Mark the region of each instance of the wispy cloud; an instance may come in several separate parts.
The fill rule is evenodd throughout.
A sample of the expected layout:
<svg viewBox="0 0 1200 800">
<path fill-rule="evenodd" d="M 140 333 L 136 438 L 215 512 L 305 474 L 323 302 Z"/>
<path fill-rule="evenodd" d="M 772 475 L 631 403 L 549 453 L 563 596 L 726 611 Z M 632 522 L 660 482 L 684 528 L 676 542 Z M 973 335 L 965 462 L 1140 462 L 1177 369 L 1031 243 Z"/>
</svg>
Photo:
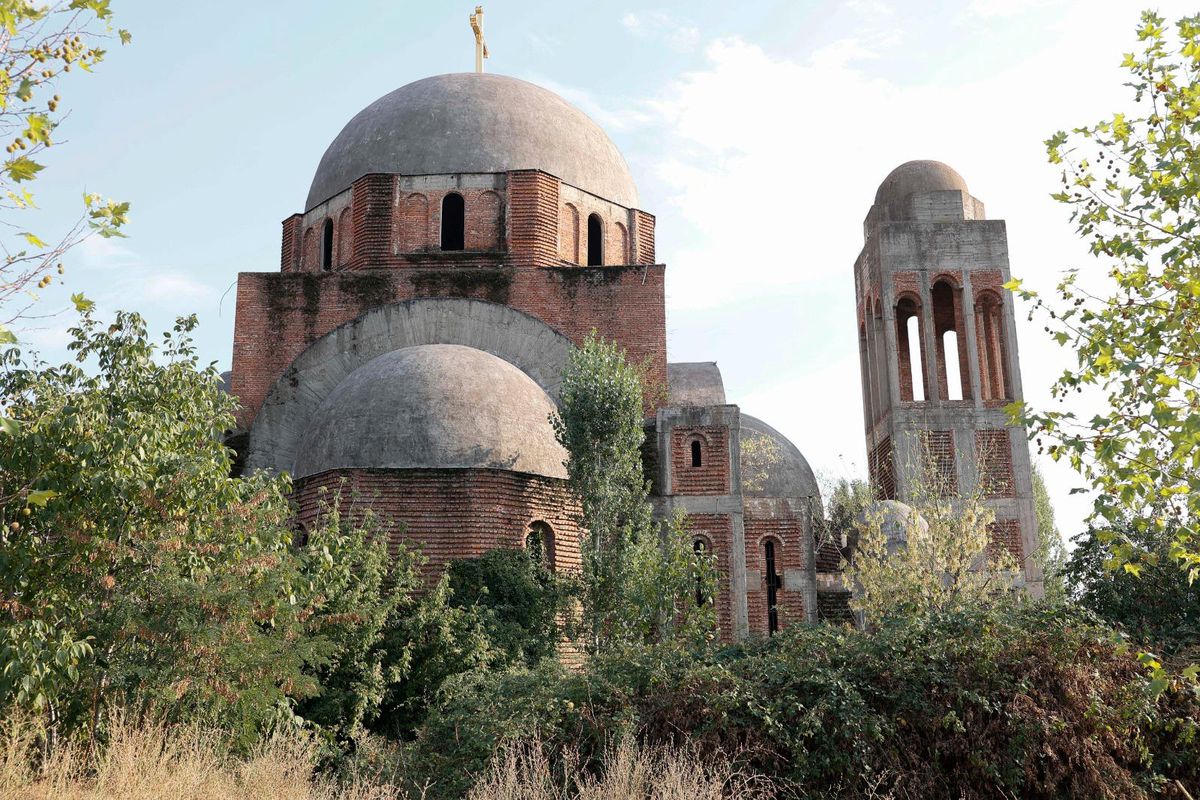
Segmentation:
<svg viewBox="0 0 1200 800">
<path fill-rule="evenodd" d="M 700 45 L 702 38 L 700 30 L 695 26 L 683 23 L 665 11 L 654 10 L 641 12 L 626 12 L 621 19 L 622 25 L 631 33 L 637 36 L 659 40 L 675 51 L 682 52 L 692 52 Z"/>
</svg>

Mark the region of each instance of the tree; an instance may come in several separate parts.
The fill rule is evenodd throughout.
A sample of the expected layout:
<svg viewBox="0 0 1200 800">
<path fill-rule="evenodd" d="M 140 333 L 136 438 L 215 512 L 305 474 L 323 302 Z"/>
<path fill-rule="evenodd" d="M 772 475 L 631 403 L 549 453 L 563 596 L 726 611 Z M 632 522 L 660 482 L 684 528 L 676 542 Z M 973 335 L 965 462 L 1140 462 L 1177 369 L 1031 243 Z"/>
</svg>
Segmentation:
<svg viewBox="0 0 1200 800">
<path fill-rule="evenodd" d="M 337 704 L 352 711 L 318 716 L 322 722 L 349 720 L 352 728 L 377 705 L 378 623 L 392 601 L 379 592 L 386 555 L 382 541 L 334 514 L 310 528 L 306 548 L 295 548 L 286 477 L 230 478 L 231 454 L 220 439 L 232 424 L 236 401 L 220 390 L 215 368 L 200 369 L 189 337 L 195 318 L 180 319 L 158 348 L 150 343 L 141 317 L 123 312 L 107 327 L 94 318 L 89 304 L 82 301 L 80 321 L 71 331 L 77 362 L 58 366 L 27 362 L 15 347 L 0 352 L 0 408 L 19 423 L 0 449 L 0 698 L 39 713 L 51 731 L 95 731 L 109 704 L 142 706 L 169 717 L 224 725 L 233 743 L 247 747 L 279 720 L 294 720 L 295 701 L 341 694 Z M 365 619 L 375 627 L 347 630 Z"/>
<path fill-rule="evenodd" d="M 1195 577 L 1200 576 L 1200 386 L 1200 340 L 1195 323 L 1200 309 L 1200 196 L 1194 176 L 1200 150 L 1200 17 L 1185 17 L 1175 24 L 1172 38 L 1161 15 L 1145 11 L 1137 32 L 1140 52 L 1126 54 L 1122 66 L 1130 72 L 1131 108 L 1092 125 L 1054 134 L 1046 143 L 1050 162 L 1062 167 L 1062 189 L 1052 196 L 1069 207 L 1077 231 L 1104 266 L 1104 275 L 1072 269 L 1058 287 L 1058 302 L 1053 308 L 1015 281 L 1009 285 L 1048 314 L 1047 328 L 1060 345 L 1074 349 L 1078 366 L 1064 372 L 1052 388 L 1059 403 L 1085 389 L 1096 389 L 1105 396 L 1105 408 L 1088 420 L 1068 411 L 1012 407 L 1013 417 L 1028 423 L 1051 458 L 1065 459 L 1086 478 L 1096 492 L 1094 519 L 1111 530 L 1115 563 L 1136 574 L 1163 555 Z M 1169 530 L 1170 542 L 1160 555 L 1137 544 Z"/>
<path fill-rule="evenodd" d="M 843 564 L 846 584 L 854 589 L 850 607 L 875 623 L 894 617 L 918 617 L 973 606 L 991 606 L 1008 600 L 1018 568 L 1016 558 L 1003 544 L 993 541 L 992 526 L 996 515 L 985 503 L 980 492 L 957 496 L 936 468 L 936 460 L 927 451 L 913 481 L 909 505 L 887 502 L 869 505 L 857 522 L 858 542 L 851 558 Z"/>
<path fill-rule="evenodd" d="M 9 212 L 0 222 L 13 238 L 3 246 L 3 258 L 0 262 L 0 345 L 15 341 L 8 327 L 24 308 L 4 308 L 23 294 L 33 299 L 32 290 L 49 285 L 56 270 L 62 273 L 61 256 L 93 232 L 105 237 L 118 236 L 128 214 L 128 203 L 119 203 L 85 192 L 83 214 L 56 244 L 48 244 L 17 221 L 14 213 L 36 207 L 30 187 L 44 167 L 36 158 L 54 144 L 52 134 L 64 116 L 60 94 L 55 93 L 62 76 L 76 67 L 88 73 L 106 57 L 102 44 L 115 36 L 123 45 L 132 40 L 127 30 L 112 31 L 110 0 L 70 0 L 38 4 L 25 0 L 0 0 L 0 142 L 6 143 L 7 158 L 0 169 L 0 213 Z"/>
<path fill-rule="evenodd" d="M 1054 511 L 1043 475 L 1038 467 L 1034 465 L 1031 472 L 1035 516 L 1037 521 L 1039 538 L 1038 547 L 1032 558 L 1043 574 L 1044 597 L 1051 602 L 1064 602 L 1067 598 L 1065 582 L 1063 571 L 1067 557 L 1061 533 L 1056 524 Z"/>
<path fill-rule="evenodd" d="M 1063 569 L 1067 587 L 1073 600 L 1111 624 L 1118 625 L 1134 639 L 1161 654 L 1185 662 L 1200 655 L 1200 582 L 1190 582 L 1187 575 L 1165 556 L 1173 537 L 1169 532 L 1154 530 L 1142 533 L 1131 526 L 1122 526 L 1123 535 L 1147 552 L 1159 556 L 1155 563 L 1146 565 L 1138 576 L 1110 569 L 1109 532 L 1092 528 L 1076 537 L 1074 547 Z"/>
<path fill-rule="evenodd" d="M 654 521 L 640 453 L 643 440 L 643 389 L 638 369 L 626 361 L 624 352 L 616 343 L 603 340 L 592 331 L 581 347 L 573 350 L 564 371 L 559 412 L 551 417 L 558 441 L 568 452 L 567 468 L 569 484 L 581 501 L 581 524 L 588 532 L 581 546 L 583 562 L 582 597 L 589 647 L 594 650 L 622 643 L 664 638 L 676 632 L 695 631 L 695 616 L 712 618 L 711 605 L 694 603 L 696 581 L 710 582 L 711 561 L 696 553 L 680 517 L 660 528 Z"/>
<path fill-rule="evenodd" d="M 564 623 L 575 594 L 574 582 L 570 576 L 559 576 L 547 567 L 540 554 L 522 550 L 496 549 L 476 558 L 452 561 L 448 569 L 452 606 L 475 609 L 482 620 L 491 645 L 502 666 L 523 664 L 532 667 L 544 658 L 553 657 L 566 634 Z"/>
</svg>

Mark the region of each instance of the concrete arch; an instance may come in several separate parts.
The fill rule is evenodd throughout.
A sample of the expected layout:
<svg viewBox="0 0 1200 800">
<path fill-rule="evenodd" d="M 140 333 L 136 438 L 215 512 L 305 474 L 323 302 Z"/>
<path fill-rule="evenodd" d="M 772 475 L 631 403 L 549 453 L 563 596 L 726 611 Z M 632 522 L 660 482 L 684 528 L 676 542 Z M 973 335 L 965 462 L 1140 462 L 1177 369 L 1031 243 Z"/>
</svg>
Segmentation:
<svg viewBox="0 0 1200 800">
<path fill-rule="evenodd" d="M 572 346 L 567 338 L 542 321 L 510 307 L 479 300 L 458 298 L 425 298 L 377 307 L 324 335 L 301 353 L 275 382 L 251 428 L 246 463 L 247 471 L 293 472 L 301 440 L 325 398 L 353 371 L 380 355 L 408 347 L 431 344 L 457 344 L 481 350 L 509 362 L 527 374 L 557 403 L 562 373 Z"/>
</svg>

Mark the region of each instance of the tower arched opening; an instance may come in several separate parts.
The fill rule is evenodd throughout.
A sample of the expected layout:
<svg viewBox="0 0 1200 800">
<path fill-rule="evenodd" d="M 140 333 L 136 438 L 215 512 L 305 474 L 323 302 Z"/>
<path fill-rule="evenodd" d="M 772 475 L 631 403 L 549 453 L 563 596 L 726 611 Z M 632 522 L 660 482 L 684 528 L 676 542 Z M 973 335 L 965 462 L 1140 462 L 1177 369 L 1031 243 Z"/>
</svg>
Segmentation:
<svg viewBox="0 0 1200 800">
<path fill-rule="evenodd" d="M 441 213 L 441 232 L 440 243 L 442 251 L 463 251 L 465 246 L 465 202 L 463 196 L 455 192 L 449 192 L 443 199 Z"/>
</svg>

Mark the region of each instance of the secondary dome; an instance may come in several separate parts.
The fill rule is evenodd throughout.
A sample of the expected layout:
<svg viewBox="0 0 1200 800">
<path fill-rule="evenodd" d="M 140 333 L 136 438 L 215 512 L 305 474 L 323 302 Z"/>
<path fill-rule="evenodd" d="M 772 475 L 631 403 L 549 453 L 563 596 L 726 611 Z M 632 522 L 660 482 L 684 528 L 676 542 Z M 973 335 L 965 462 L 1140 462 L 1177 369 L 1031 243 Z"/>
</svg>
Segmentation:
<svg viewBox="0 0 1200 800">
<path fill-rule="evenodd" d="M 894 169 L 884 180 L 878 188 L 875 199 L 875 204 L 881 206 L 897 206 L 915 194 L 954 190 L 969 194 L 965 180 L 952 168 L 941 162 L 930 160 L 916 160 L 907 162 Z"/>
<path fill-rule="evenodd" d="M 325 399 L 304 436 L 295 463 L 294 476 L 303 477 L 334 469 L 361 468 L 493 468 L 565 479 L 565 450 L 557 443 L 549 418 L 557 406 L 527 374 L 508 362 L 483 351 L 460 345 L 434 344 L 404 348 L 377 357 L 346 376 Z"/>
<path fill-rule="evenodd" d="M 632 209 L 638 206 L 638 193 L 627 166 L 616 146 L 596 123 L 556 94 L 528 82 L 498 74 L 458 73 L 430 77 L 410 83 L 378 99 L 350 120 L 323 155 L 307 196 L 306 210 L 347 189 L 358 177 L 373 173 L 416 175 L 541 169 L 575 186 Z"/>
<path fill-rule="evenodd" d="M 750 476 L 752 486 L 743 488 L 743 493 L 748 496 L 763 497 L 809 497 L 820 498 L 820 490 L 810 465 L 797 447 L 781 433 L 763 421 L 742 412 L 740 416 L 740 441 L 744 449 L 748 437 L 764 437 L 774 443 L 777 460 L 757 459 L 763 462 L 756 466 L 747 464 L 747 453 L 743 448 L 743 482 L 747 479 L 746 471 L 749 466 L 760 473 Z"/>
</svg>

